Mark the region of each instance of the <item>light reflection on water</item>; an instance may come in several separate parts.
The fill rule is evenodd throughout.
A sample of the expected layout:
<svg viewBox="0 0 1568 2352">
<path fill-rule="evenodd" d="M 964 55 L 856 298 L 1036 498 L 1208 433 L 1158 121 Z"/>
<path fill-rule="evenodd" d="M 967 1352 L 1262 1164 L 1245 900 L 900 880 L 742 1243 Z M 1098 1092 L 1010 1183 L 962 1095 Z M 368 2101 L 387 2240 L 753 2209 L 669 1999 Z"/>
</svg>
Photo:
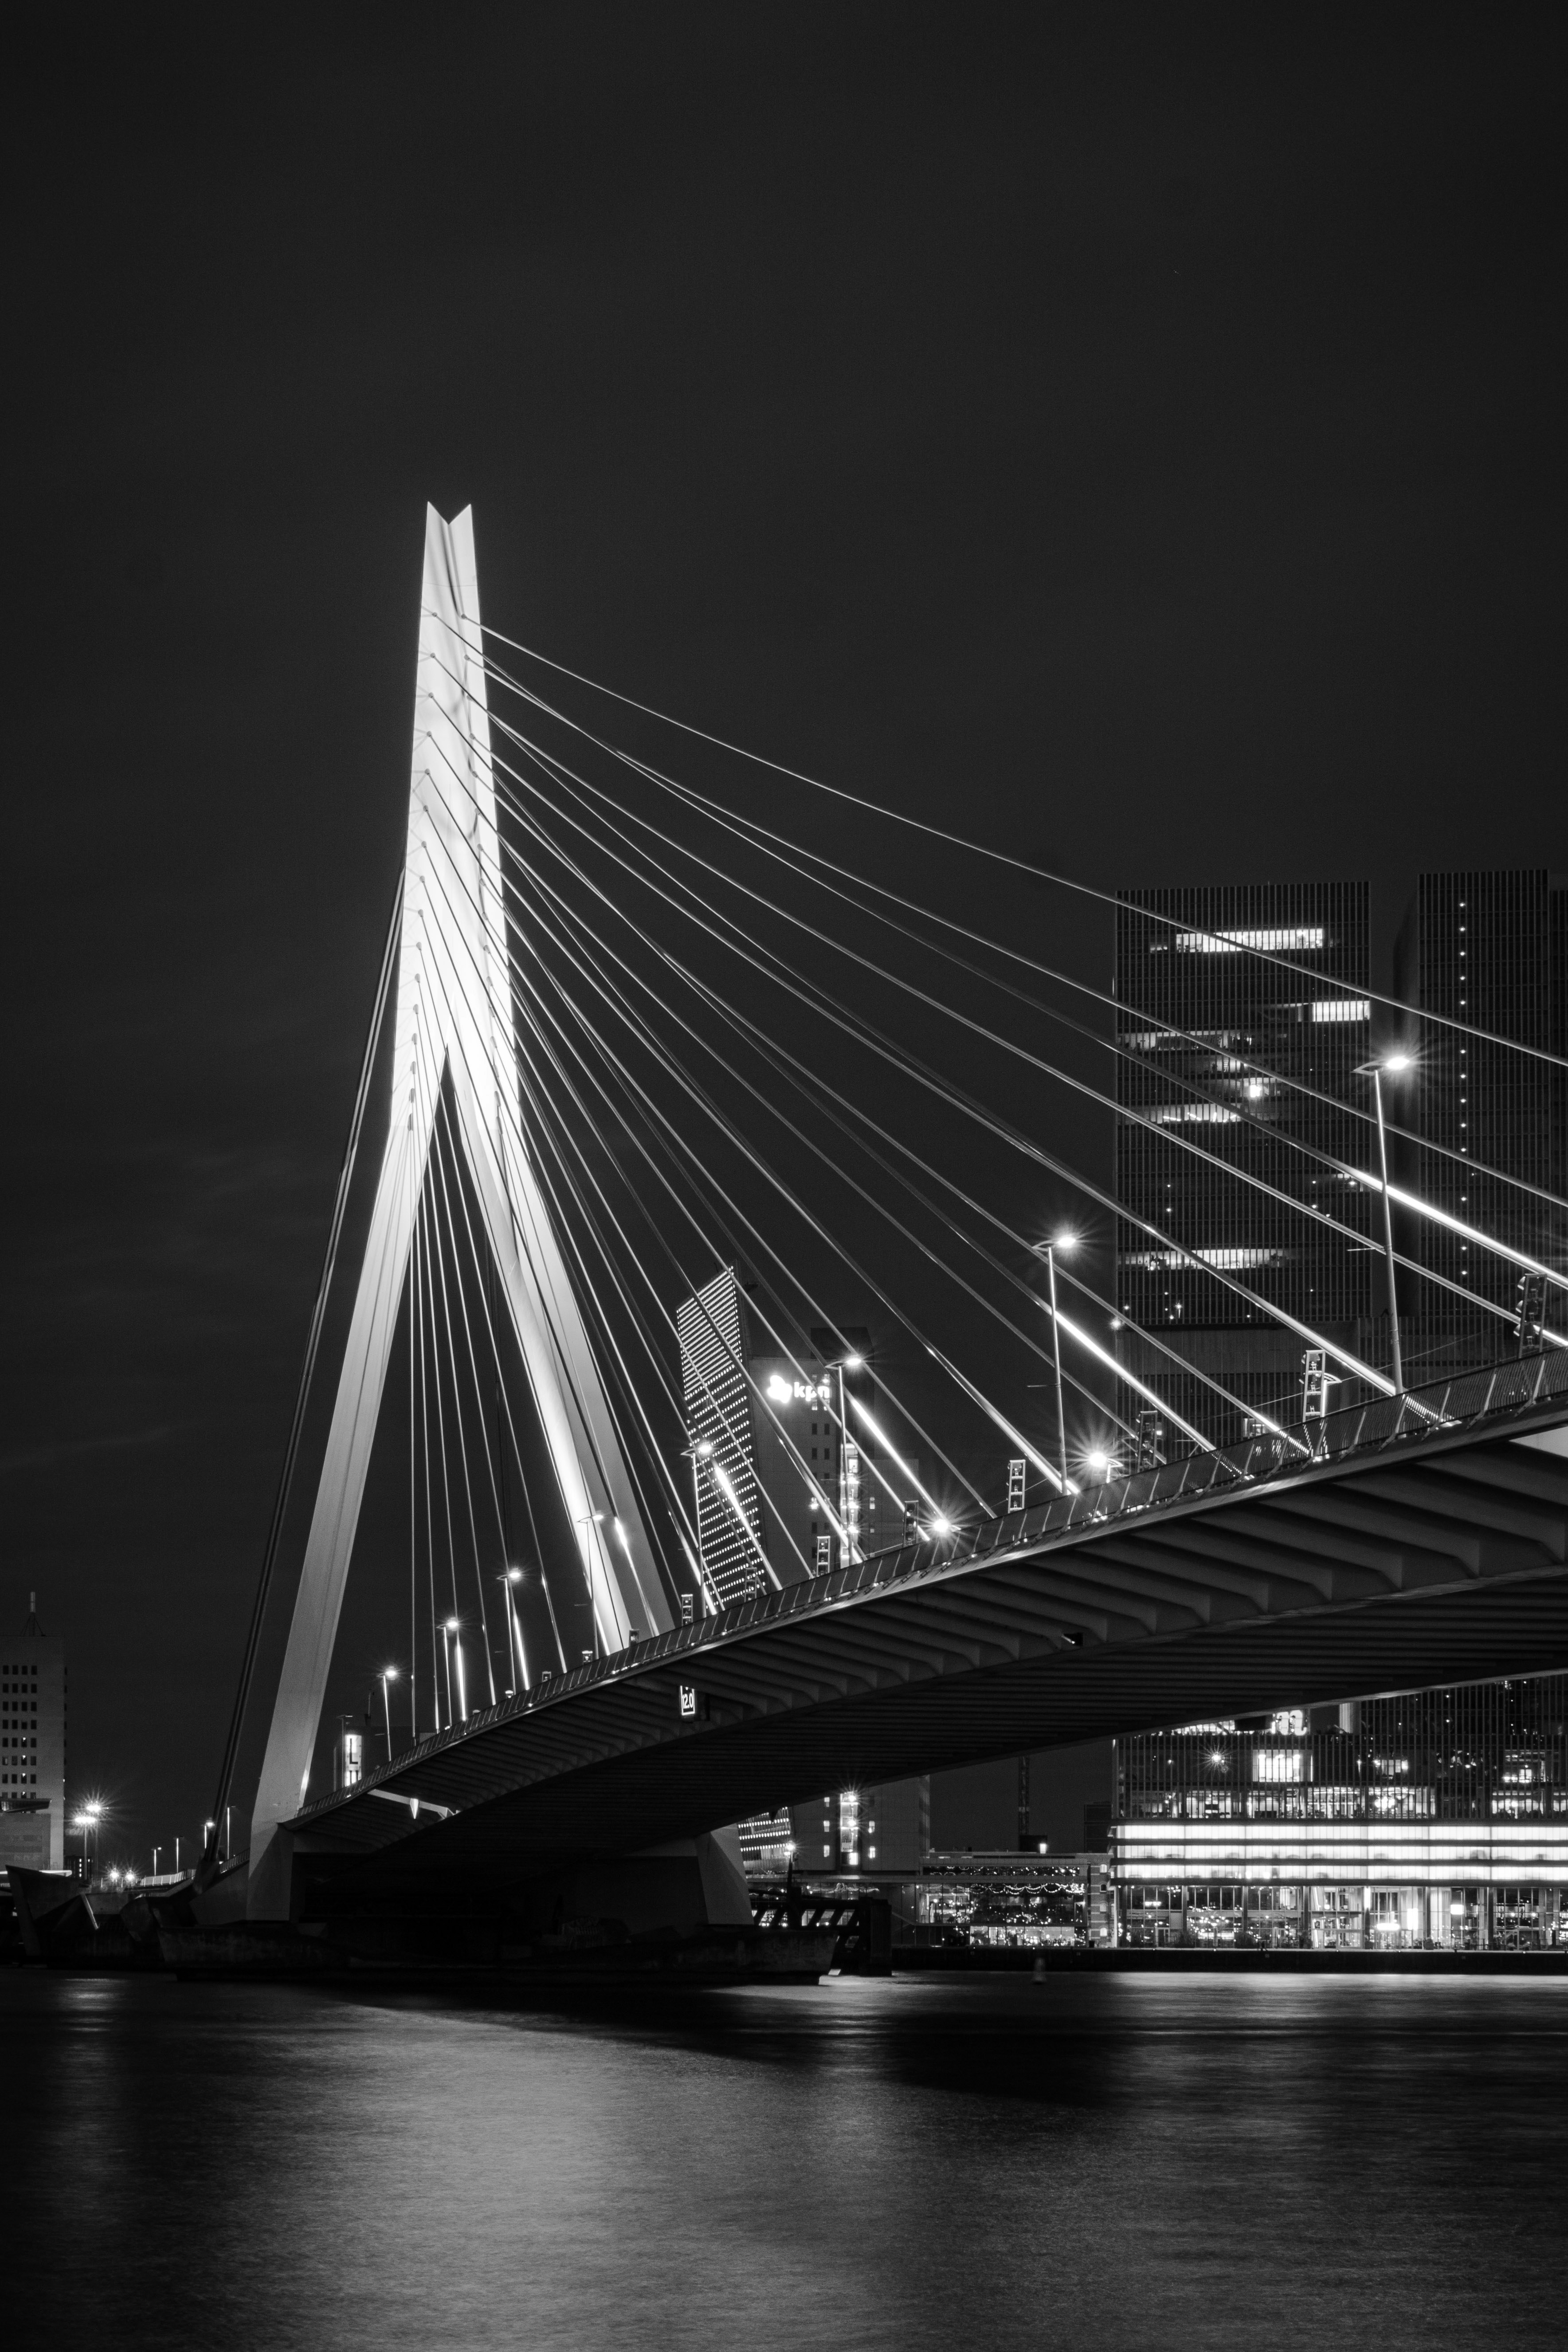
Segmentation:
<svg viewBox="0 0 1568 2352">
<path fill-rule="evenodd" d="M 1109 1977 L 900 1979 L 566 2011 L 22 1971 L 0 1977 L 0 2065 L 8 2158 L 0 2202 L 5 2303 L 30 2324 L 16 2345 L 350 2347 L 891 2346 L 1126 2347 L 1342 2340 L 1391 2346 L 1568 2342 L 1563 2185 L 1568 2181 L 1568 1981 Z"/>
</svg>

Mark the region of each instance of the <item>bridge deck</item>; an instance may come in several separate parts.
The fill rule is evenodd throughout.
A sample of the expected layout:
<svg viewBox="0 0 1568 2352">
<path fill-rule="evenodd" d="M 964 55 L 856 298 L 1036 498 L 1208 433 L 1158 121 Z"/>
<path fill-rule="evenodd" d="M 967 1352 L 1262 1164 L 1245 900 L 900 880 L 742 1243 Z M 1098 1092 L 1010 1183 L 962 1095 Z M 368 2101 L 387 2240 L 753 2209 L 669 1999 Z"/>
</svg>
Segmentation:
<svg viewBox="0 0 1568 2352">
<path fill-rule="evenodd" d="M 337 1901 L 401 1903 L 517 1881 L 572 1854 L 637 1849 L 857 1780 L 878 1780 L 1140 1727 L 1568 1664 L 1568 1350 L 1333 1416 L 1326 1423 L 1179 1464 L 990 1525 L 947 1546 L 909 1545 L 588 1664 L 432 1738 L 351 1790 L 305 1807 L 291 1825 L 300 1854 L 336 1855 Z M 681 1716 L 681 1685 L 696 1694 L 697 1717 Z"/>
</svg>

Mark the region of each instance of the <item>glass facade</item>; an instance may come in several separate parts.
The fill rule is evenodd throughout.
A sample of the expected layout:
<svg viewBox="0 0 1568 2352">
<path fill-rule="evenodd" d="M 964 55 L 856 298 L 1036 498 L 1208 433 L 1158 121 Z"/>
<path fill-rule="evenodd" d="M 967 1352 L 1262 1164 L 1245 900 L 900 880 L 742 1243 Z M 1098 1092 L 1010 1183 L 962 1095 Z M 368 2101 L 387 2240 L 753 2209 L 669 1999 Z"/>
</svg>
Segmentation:
<svg viewBox="0 0 1568 2352">
<path fill-rule="evenodd" d="M 1321 1330 L 1357 1331 L 1373 1310 L 1370 1196 L 1328 1162 L 1372 1166 L 1368 1130 L 1342 1105 L 1357 1100 L 1356 1067 L 1370 1052 L 1368 886 L 1342 882 L 1169 887 L 1121 892 L 1116 919 L 1118 1094 L 1116 1197 L 1142 1222 L 1117 1221 L 1117 1303 L 1131 1328 L 1120 1340 L 1124 1360 L 1186 1420 L 1222 1444 L 1243 1436 L 1242 1415 L 1134 1336 L 1148 1328 L 1223 1384 L 1240 1405 L 1272 1410 L 1300 1392 L 1300 1342 L 1245 1297 L 1186 1262 L 1171 1244 Z M 1352 1241 L 1295 1213 L 1291 1202 L 1328 1212 L 1359 1237 Z M 1286 957 L 1307 971 L 1283 969 L 1249 950 Z M 1243 1181 L 1241 1171 L 1272 1187 L 1279 1199 Z M 1202 1146 L 1206 1160 L 1182 1147 L 1178 1136 Z"/>
<path fill-rule="evenodd" d="M 1259 1945 L 1363 1948 L 1541 1948 L 1568 1944 L 1568 1675 L 1557 1674 L 1431 1690 L 1243 1721 L 1215 1721 L 1119 1740 L 1111 1853 L 1118 1941 L 1125 1944 Z"/>
</svg>

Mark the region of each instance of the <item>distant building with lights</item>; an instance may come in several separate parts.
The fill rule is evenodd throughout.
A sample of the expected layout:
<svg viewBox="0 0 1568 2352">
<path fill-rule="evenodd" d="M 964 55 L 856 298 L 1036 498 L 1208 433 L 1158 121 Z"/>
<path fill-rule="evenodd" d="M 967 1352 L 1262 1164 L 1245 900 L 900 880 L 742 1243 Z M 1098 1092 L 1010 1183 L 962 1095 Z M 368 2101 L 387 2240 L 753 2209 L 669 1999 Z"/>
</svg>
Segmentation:
<svg viewBox="0 0 1568 2352">
<path fill-rule="evenodd" d="M 1384 1696 L 1251 1719 L 1207 1722 L 1119 1739 L 1110 1862 L 1117 1939 L 1121 1944 L 1449 1950 L 1568 1947 L 1568 1675 L 1555 1674 Z"/>
<path fill-rule="evenodd" d="M 66 1715 L 66 1670 L 63 1641 L 44 1634 L 34 1593 L 21 1633 L 0 1637 L 0 1864 L 58 1870 L 65 1866 Z"/>
<path fill-rule="evenodd" d="M 1118 1112 L 1115 1133 L 1116 1272 L 1121 1360 L 1183 1419 L 1219 1444 L 1242 1438 L 1245 1409 L 1300 1408 L 1301 1342 L 1239 1293 L 1205 1276 L 1192 1259 L 1367 1356 L 1375 1306 L 1370 1274 L 1371 1196 L 1338 1170 L 1373 1164 L 1365 1130 L 1351 1108 L 1370 1049 L 1369 886 L 1342 882 L 1160 887 L 1120 893 L 1116 917 L 1115 968 Z M 1165 1347 L 1238 1400 L 1238 1411 L 1137 1335 L 1154 1331 Z M 1289 1201 L 1330 1213 L 1355 1237 L 1349 1240 L 1292 1211 Z M 1151 1444 L 1163 1459 L 1186 1445 L 1172 1427 L 1150 1424 Z M 1278 1200 L 1243 1180 L 1243 1171 L 1287 1197 Z M 1355 1391 L 1342 1384 L 1334 1404 L 1354 1402 Z"/>
<path fill-rule="evenodd" d="M 1107 1858 L 1100 1853 L 1053 1854 L 1042 1845 L 1037 1852 L 986 1851 L 931 1852 L 922 1870 L 920 1941 L 961 1944 L 975 1950 L 1063 1948 L 1108 1946 L 1111 1942 L 1113 1916 Z"/>
<path fill-rule="evenodd" d="M 1488 1169 L 1563 1197 L 1568 1190 L 1568 1081 L 1554 1064 L 1429 1020 L 1411 1024 L 1412 1071 L 1386 1090 L 1389 1116 L 1422 1138 L 1426 1149 L 1396 1148 L 1398 1169 L 1410 1189 L 1451 1216 L 1535 1256 L 1568 1279 L 1568 1222 L 1562 1212 L 1487 1172 Z M 1568 1055 L 1568 884 L 1540 869 L 1421 874 L 1395 946 L 1395 992 L 1413 1007 L 1559 1057 Z M 1479 1302 L 1518 1312 L 1520 1271 L 1453 1232 L 1423 1219 L 1398 1244 L 1469 1297 L 1407 1277 L 1407 1377 L 1434 1381 L 1514 1352 L 1509 1324 Z M 1554 1287 L 1554 1313 L 1565 1307 L 1563 1288 Z"/>
</svg>

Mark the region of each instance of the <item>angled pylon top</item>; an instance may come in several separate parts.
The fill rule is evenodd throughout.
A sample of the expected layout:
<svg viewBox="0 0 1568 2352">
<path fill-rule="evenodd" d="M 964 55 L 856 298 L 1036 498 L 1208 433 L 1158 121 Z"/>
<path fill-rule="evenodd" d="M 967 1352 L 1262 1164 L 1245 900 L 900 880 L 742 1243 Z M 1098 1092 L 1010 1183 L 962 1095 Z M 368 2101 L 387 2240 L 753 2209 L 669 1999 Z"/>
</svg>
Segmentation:
<svg viewBox="0 0 1568 2352">
<path fill-rule="evenodd" d="M 672 1623 L 581 1311 L 521 1122 L 518 1057 L 470 509 L 449 523 L 427 509 L 389 1122 L 385 1150 L 254 1814 L 248 1906 L 251 1916 L 287 1916 L 288 1872 L 274 1833 L 303 1801 L 442 1085 L 449 1084 L 458 1143 L 466 1159 L 592 1601 L 599 1645 L 609 1652 Z"/>
</svg>

